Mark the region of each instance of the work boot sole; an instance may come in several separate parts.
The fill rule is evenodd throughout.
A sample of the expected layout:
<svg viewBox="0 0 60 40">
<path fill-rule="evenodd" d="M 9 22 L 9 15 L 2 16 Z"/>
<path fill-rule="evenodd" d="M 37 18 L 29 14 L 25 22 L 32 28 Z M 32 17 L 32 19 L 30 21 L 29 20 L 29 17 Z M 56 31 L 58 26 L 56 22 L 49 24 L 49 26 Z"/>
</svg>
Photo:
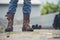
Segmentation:
<svg viewBox="0 0 60 40">
<path fill-rule="evenodd" d="M 13 28 L 7 28 L 6 30 L 5 28 L 5 32 L 13 32 Z"/>
<path fill-rule="evenodd" d="M 33 32 L 35 30 L 31 29 L 33 28 L 27 29 L 22 28 L 22 31 L 28 31 Z"/>
</svg>

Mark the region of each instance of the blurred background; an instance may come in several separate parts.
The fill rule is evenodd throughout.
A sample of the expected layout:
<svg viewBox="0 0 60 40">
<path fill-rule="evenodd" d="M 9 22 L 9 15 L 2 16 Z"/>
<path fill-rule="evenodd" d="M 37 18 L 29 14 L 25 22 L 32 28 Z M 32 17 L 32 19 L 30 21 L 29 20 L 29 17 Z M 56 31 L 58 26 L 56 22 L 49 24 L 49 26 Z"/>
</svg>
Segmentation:
<svg viewBox="0 0 60 40">
<path fill-rule="evenodd" d="M 32 9 L 30 17 L 31 22 L 30 20 L 30 25 L 37 24 L 42 25 L 42 27 L 47 28 L 52 27 L 52 26 L 54 19 L 55 15 L 59 13 L 60 11 L 60 0 L 31 0 L 32 6 L 31 11 Z M 4 26 L 4 28 L 7 24 L 7 21 L 5 16 L 8 10 L 9 1 L 11 0 L 0 0 L 0 26 Z M 19 28 L 22 24 L 23 22 L 23 13 L 22 12 L 23 0 L 19 0 L 17 10 L 15 15 L 14 26 L 14 27 L 18 26 Z"/>
</svg>

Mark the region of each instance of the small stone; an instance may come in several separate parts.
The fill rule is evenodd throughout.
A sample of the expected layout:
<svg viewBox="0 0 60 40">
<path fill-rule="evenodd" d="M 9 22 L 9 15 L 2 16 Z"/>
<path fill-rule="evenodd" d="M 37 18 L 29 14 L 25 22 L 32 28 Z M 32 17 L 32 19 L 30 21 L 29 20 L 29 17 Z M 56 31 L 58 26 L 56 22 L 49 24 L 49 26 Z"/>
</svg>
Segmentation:
<svg viewBox="0 0 60 40">
<path fill-rule="evenodd" d="M 7 36 L 8 39 L 10 36 Z"/>
</svg>

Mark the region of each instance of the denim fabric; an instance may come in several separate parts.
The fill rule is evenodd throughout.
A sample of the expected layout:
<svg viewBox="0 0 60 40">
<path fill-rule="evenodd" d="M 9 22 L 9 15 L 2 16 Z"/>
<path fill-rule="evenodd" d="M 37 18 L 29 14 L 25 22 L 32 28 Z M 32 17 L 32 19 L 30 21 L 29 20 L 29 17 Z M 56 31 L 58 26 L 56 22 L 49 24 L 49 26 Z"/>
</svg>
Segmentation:
<svg viewBox="0 0 60 40">
<path fill-rule="evenodd" d="M 31 13 L 31 0 L 24 0 L 24 1 L 23 5 L 24 3 L 23 8 L 23 13 Z"/>
<path fill-rule="evenodd" d="M 13 13 L 17 12 L 16 11 L 17 6 L 18 4 L 17 5 L 18 0 L 10 0 L 8 11 L 8 12 Z"/>
<path fill-rule="evenodd" d="M 10 0 L 8 11 L 8 12 L 13 13 L 15 14 L 16 10 L 18 3 L 17 5 L 18 1 L 19 0 Z M 23 4 L 23 8 L 21 9 L 23 9 L 23 13 L 30 13 L 31 11 L 31 0 L 24 0 Z"/>
</svg>

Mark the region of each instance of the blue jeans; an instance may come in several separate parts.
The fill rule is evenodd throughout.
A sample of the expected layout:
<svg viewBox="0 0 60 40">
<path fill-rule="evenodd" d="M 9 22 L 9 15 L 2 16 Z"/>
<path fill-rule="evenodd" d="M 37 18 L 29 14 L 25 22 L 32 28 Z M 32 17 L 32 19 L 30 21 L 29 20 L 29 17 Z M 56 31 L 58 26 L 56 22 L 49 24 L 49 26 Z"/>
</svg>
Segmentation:
<svg viewBox="0 0 60 40">
<path fill-rule="evenodd" d="M 31 0 L 24 0 L 23 5 L 23 9 L 22 7 L 23 13 L 27 14 L 26 13 L 30 14 L 31 12 Z M 19 0 L 10 0 L 8 11 L 8 12 L 13 13 L 15 14 L 16 10 L 18 3 L 17 5 L 18 1 Z"/>
</svg>

